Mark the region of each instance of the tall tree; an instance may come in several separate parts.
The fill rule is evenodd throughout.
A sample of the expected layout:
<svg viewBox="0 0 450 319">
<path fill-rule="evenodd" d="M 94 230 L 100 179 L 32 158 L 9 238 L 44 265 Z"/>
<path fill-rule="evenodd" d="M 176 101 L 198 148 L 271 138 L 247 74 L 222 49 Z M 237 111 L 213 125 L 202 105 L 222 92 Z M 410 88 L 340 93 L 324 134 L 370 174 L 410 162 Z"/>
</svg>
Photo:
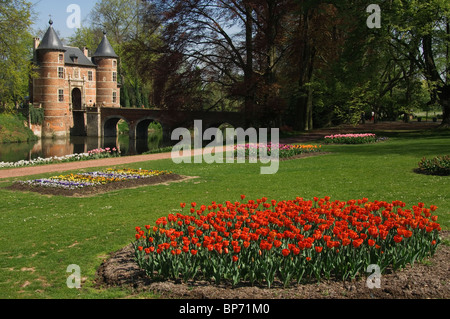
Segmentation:
<svg viewBox="0 0 450 319">
<path fill-rule="evenodd" d="M 0 7 L 0 100 L 0 104 L 4 109 L 19 104 L 28 93 L 29 75 L 31 73 L 32 43 L 31 29 L 32 21 L 32 4 L 24 0 L 2 0 Z"/>
<path fill-rule="evenodd" d="M 68 38 L 69 45 L 80 48 L 87 47 L 91 52 L 93 54 L 103 36 L 103 31 L 101 28 L 90 26 L 83 26 L 75 30 L 74 35 Z"/>
<path fill-rule="evenodd" d="M 288 5 L 293 1 L 255 0 L 221 0 L 217 1 L 199 0 L 189 0 L 185 1 L 160 1 L 164 13 L 165 39 L 170 48 L 181 53 L 186 57 L 186 61 L 202 70 L 204 82 L 221 84 L 222 90 L 227 91 L 230 98 L 240 98 L 242 102 L 242 109 L 248 121 L 252 121 L 254 125 L 259 125 L 262 118 L 258 116 L 267 112 L 268 105 L 273 105 L 278 93 L 276 69 L 284 52 L 280 44 L 283 32 L 283 17 L 289 12 Z"/>
<path fill-rule="evenodd" d="M 148 95 L 149 80 L 144 75 L 140 73 L 140 69 L 132 57 L 139 47 L 138 43 L 146 36 L 149 36 L 149 28 L 151 24 L 147 23 L 151 14 L 151 6 L 147 1 L 139 0 L 101 0 L 96 3 L 89 15 L 89 19 L 90 25 L 77 30 L 74 36 L 70 38 L 70 45 L 81 47 L 87 46 L 94 51 L 103 35 L 103 31 L 106 31 L 109 39 L 116 52 L 119 56 L 118 68 L 120 81 L 122 86 L 121 91 L 121 105 L 125 107 L 132 106 L 141 107 L 142 104 L 148 104 Z M 149 58 L 150 54 L 146 54 L 145 57 Z M 147 96 L 142 97 L 143 93 Z"/>
<path fill-rule="evenodd" d="M 345 38 L 343 34 L 342 18 L 338 14 L 335 6 L 325 1 L 318 1 L 300 0 L 294 1 L 295 5 L 287 21 L 288 32 L 285 38 L 287 54 L 283 63 L 284 87 L 283 94 L 289 105 L 285 118 L 288 124 L 298 130 L 313 130 L 314 101 L 320 90 L 315 87 L 319 76 L 326 70 L 331 69 L 341 53 Z M 325 78 L 330 77 L 331 70 Z"/>
<path fill-rule="evenodd" d="M 443 113 L 442 126 L 450 126 L 450 28 L 449 24 L 450 14 L 450 2 L 443 0 L 434 0 L 425 2 L 417 0 L 401 1 L 403 0 L 393 0 L 390 13 L 387 17 L 389 18 L 389 22 L 396 31 L 396 36 L 393 38 L 392 45 L 394 49 L 412 62 L 427 80 L 432 102 L 436 102 L 442 107 Z"/>
</svg>

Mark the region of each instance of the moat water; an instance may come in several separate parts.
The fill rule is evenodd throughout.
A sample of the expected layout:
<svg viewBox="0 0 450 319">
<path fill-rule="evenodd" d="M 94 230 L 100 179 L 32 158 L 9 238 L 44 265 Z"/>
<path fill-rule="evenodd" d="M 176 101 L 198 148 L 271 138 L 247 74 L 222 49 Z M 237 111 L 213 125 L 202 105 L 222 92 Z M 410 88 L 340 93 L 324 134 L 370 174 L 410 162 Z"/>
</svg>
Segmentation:
<svg viewBox="0 0 450 319">
<path fill-rule="evenodd" d="M 166 146 L 168 145 L 163 145 L 162 132 L 150 134 L 148 139 L 129 140 L 128 135 L 120 135 L 119 137 L 105 138 L 71 137 L 67 139 L 42 139 L 33 142 L 25 143 L 0 144 L 0 162 L 16 162 L 22 160 L 29 160 L 39 158 L 37 157 L 45 158 L 68 155 L 79 153 L 84 153 L 97 148 L 115 148 L 119 149 L 122 155 L 137 155 Z"/>
</svg>

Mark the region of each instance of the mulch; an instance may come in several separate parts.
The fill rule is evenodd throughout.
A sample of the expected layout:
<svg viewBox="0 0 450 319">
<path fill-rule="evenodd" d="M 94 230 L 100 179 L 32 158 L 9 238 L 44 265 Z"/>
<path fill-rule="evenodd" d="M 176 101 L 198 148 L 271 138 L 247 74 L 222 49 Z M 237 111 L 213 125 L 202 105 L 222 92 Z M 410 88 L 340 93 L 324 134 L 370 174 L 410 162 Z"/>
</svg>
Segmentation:
<svg viewBox="0 0 450 319">
<path fill-rule="evenodd" d="M 358 279 L 346 281 L 332 279 L 302 284 L 284 288 L 280 282 L 274 282 L 272 288 L 256 285 L 252 286 L 245 283 L 235 287 L 226 284 L 216 285 L 212 282 L 206 281 L 198 281 L 185 283 L 173 280 L 161 281 L 152 281 L 138 266 L 134 259 L 134 250 L 131 244 L 118 251 L 110 254 L 109 258 L 105 259 L 97 271 L 96 276 L 96 285 L 103 288 L 118 287 L 129 290 L 133 294 L 144 292 L 151 292 L 164 299 L 446 299 L 450 298 L 450 246 L 444 243 L 440 245 L 433 256 L 421 262 L 417 262 L 400 270 L 394 271 L 387 269 L 385 274 L 382 274 L 380 288 L 368 288 L 366 279 L 370 274 L 364 274 Z M 448 240 L 450 236 L 450 231 L 441 231 L 441 238 Z"/>
</svg>

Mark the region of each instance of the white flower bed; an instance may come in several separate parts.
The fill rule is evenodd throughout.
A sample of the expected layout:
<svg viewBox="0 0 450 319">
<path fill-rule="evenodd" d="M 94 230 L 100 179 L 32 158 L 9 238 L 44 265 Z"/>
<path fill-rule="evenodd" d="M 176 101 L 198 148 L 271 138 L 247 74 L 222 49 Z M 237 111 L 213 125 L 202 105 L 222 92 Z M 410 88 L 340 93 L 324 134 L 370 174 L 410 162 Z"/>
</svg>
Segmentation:
<svg viewBox="0 0 450 319">
<path fill-rule="evenodd" d="M 17 162 L 0 162 L 0 168 L 13 168 L 31 166 L 39 165 L 60 163 L 65 162 L 80 161 L 99 158 L 104 158 L 108 157 L 117 156 L 120 154 L 115 148 L 111 149 L 107 148 L 105 149 L 97 149 L 90 151 L 86 153 L 72 154 L 59 157 L 56 156 L 47 158 L 43 158 L 39 157 L 30 161 L 26 160 L 22 160 Z"/>
</svg>

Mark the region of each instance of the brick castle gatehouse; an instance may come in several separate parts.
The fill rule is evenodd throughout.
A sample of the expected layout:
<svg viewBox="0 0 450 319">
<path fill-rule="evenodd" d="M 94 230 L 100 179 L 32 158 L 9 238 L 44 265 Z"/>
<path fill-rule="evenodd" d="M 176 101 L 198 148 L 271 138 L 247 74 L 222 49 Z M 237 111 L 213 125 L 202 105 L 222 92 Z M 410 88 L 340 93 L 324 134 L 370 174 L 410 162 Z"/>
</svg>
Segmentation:
<svg viewBox="0 0 450 319">
<path fill-rule="evenodd" d="M 90 58 L 87 47 L 82 49 L 74 47 L 64 46 L 53 28 L 53 22 L 49 20 L 50 25 L 42 40 L 34 38 L 34 60 L 37 76 L 31 80 L 30 97 L 33 107 L 44 108 L 44 121 L 42 127 L 42 138 L 65 138 L 71 135 L 86 135 L 86 107 L 109 107 L 120 108 L 120 86 L 117 81 L 118 77 L 117 66 L 118 57 L 107 38 L 105 32 L 102 40 L 94 54 Z"/>
</svg>

